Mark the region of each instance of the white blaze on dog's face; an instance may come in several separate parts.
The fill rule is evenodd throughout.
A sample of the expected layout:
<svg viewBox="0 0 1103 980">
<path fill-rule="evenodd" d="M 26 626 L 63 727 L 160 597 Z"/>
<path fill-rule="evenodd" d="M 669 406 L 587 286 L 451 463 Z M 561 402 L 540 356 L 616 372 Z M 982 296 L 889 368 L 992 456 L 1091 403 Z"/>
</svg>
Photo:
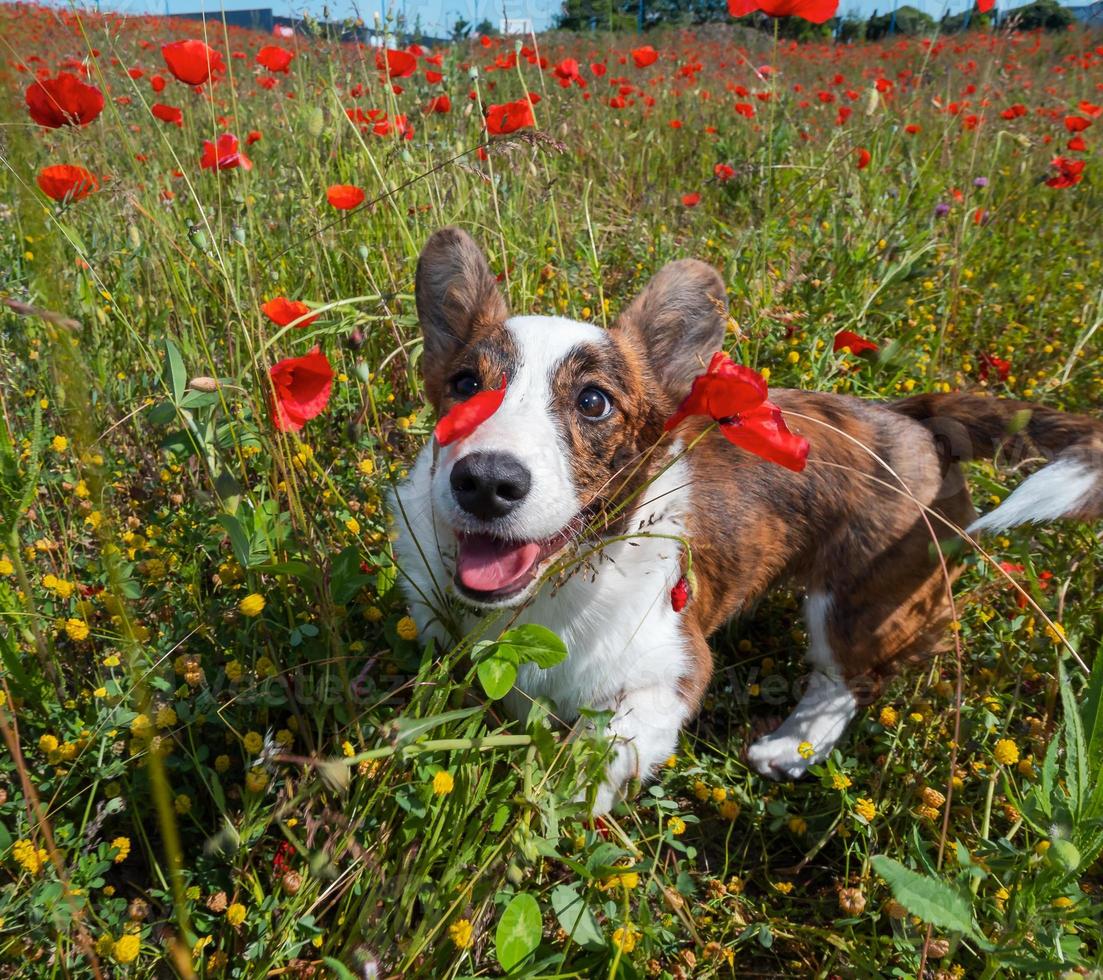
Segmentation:
<svg viewBox="0 0 1103 980">
<path fill-rule="evenodd" d="M 681 312 L 673 324 L 667 308 L 674 299 L 715 294 L 718 277 L 709 269 L 710 282 L 701 282 L 697 263 L 675 263 L 643 292 L 612 330 L 557 317 L 510 316 L 480 249 L 459 229 L 445 229 L 432 236 L 419 259 L 416 294 L 425 343 L 422 367 L 428 396 L 441 415 L 479 391 L 499 387 L 506 377 L 506 394 L 498 410 L 467 436 L 439 449 L 432 475 L 432 509 L 456 537 L 454 585 L 467 602 L 484 607 L 516 606 L 530 596 L 543 570 L 615 493 L 624 493 L 634 481 L 632 463 L 659 437 L 663 421 L 673 408 L 671 388 L 681 389 L 699 368 L 699 346 L 686 333 Z M 713 315 L 707 342 L 724 325 Z M 680 341 L 692 357 L 675 350 Z M 660 328 L 648 331 L 645 321 Z"/>
</svg>

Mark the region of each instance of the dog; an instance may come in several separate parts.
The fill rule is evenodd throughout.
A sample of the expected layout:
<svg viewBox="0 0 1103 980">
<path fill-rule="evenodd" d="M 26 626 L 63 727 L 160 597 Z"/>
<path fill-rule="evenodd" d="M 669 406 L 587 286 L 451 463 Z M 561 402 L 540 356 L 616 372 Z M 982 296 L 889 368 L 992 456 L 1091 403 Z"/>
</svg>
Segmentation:
<svg viewBox="0 0 1103 980">
<path fill-rule="evenodd" d="M 603 780 L 589 796 L 594 814 L 606 812 L 675 752 L 679 731 L 697 712 L 713 671 L 708 636 L 784 579 L 802 588 L 811 676 L 791 715 L 747 750 L 749 766 L 772 779 L 795 779 L 829 755 L 856 714 L 905 663 L 924 659 L 943 645 L 953 615 L 948 584 L 961 568 L 949 543 L 966 527 L 971 535 L 1060 518 L 1091 520 L 1103 515 L 1103 424 L 1091 418 L 982 395 L 955 393 L 884 402 L 796 390 L 770 392 L 790 429 L 810 443 L 806 468 L 795 473 L 728 443 L 708 419 L 690 419 L 665 436 L 664 426 L 725 336 L 728 319 L 723 279 L 708 264 L 687 258 L 664 266 L 608 329 L 555 316 L 511 316 L 477 243 L 462 230 L 447 227 L 430 237 L 418 261 L 415 294 L 424 341 L 421 368 L 426 395 L 438 415 L 506 378 L 505 399 L 466 439 L 426 446 L 392 497 L 394 555 L 420 636 L 444 643 L 486 627 L 488 613 L 501 624 L 541 623 L 565 640 L 569 656 L 555 667 L 522 666 L 506 707 L 522 719 L 533 698 L 549 698 L 565 723 L 587 708 L 609 711 L 610 752 Z M 1020 461 L 1039 455 L 1049 461 L 988 515 L 977 518 L 959 463 L 998 455 Z M 671 602 L 679 586 L 686 604 Z"/>
</svg>

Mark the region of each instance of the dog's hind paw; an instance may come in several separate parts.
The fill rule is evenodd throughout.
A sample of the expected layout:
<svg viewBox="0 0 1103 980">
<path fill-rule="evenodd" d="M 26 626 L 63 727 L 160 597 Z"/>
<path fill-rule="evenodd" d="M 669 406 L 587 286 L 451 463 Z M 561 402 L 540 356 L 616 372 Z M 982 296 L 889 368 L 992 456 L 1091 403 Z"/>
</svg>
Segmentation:
<svg viewBox="0 0 1103 980">
<path fill-rule="evenodd" d="M 766 777 L 778 781 L 799 779 L 805 775 L 809 766 L 820 761 L 827 753 L 818 753 L 813 749 L 810 753 L 806 742 L 799 741 L 795 736 L 778 733 L 760 738 L 747 750 L 747 762 L 755 770 Z M 800 751 L 804 746 L 804 754 Z"/>
</svg>

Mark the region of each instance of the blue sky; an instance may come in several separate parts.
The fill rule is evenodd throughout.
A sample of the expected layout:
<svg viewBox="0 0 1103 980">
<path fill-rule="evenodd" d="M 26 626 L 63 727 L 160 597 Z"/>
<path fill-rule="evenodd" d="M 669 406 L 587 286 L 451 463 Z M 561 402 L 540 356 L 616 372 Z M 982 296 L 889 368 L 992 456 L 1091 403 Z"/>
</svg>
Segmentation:
<svg viewBox="0 0 1103 980">
<path fill-rule="evenodd" d="M 512 19 L 531 18 L 537 31 L 548 27 L 561 4 L 559 0 L 390 0 L 392 9 L 404 13 L 411 26 L 419 19 L 423 33 L 432 36 L 447 36 L 456 20 L 462 18 L 474 24 L 485 18 L 496 24 L 504 14 Z M 375 13 L 385 6 L 377 0 L 247 0 L 101 0 L 102 8 L 134 13 L 189 12 L 204 8 L 212 11 L 271 7 L 277 15 L 292 15 L 306 10 L 319 17 L 327 3 L 332 17 L 339 18 L 360 15 L 370 24 Z M 867 16 L 875 10 L 883 12 L 891 9 L 893 0 L 840 0 L 840 13 Z M 949 4 L 951 14 L 963 9 L 973 0 L 896 0 L 901 4 L 908 2 L 938 19 Z M 1001 8 L 1010 9 L 1028 0 L 997 0 Z M 1076 4 L 1061 0 L 1066 5 L 1086 4 L 1090 0 L 1076 0 Z"/>
</svg>

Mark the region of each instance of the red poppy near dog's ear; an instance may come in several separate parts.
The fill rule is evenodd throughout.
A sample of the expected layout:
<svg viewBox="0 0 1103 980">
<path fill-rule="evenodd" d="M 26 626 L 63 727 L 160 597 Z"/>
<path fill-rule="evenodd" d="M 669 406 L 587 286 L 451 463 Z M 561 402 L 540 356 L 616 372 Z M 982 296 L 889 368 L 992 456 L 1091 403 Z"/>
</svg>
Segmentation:
<svg viewBox="0 0 1103 980">
<path fill-rule="evenodd" d="M 334 373 L 326 355 L 316 345 L 306 356 L 283 359 L 271 368 L 270 375 L 273 391 L 270 398 L 271 418 L 278 431 L 300 431 L 307 421 L 319 415 L 325 409 L 331 392 Z"/>
<path fill-rule="evenodd" d="M 252 162 L 240 149 L 238 139 L 233 134 L 225 133 L 219 136 L 216 143 L 209 141 L 204 141 L 201 159 L 201 168 L 219 171 L 240 167 L 246 170 L 251 170 Z"/>
<path fill-rule="evenodd" d="M 480 391 L 466 400 L 457 404 L 444 416 L 439 420 L 434 430 L 434 435 L 441 446 L 446 446 L 469 435 L 498 410 L 506 394 L 506 377 L 503 373 L 500 388 Z"/>
<path fill-rule="evenodd" d="M 670 594 L 671 606 L 672 610 L 676 613 L 683 611 L 688 602 L 689 596 L 689 585 L 686 577 L 682 575 L 671 590 Z"/>
<path fill-rule="evenodd" d="M 354 185 L 332 185 L 327 188 L 327 201 L 335 208 L 339 210 L 348 210 L 356 207 L 364 201 L 365 197 L 364 191 Z"/>
<path fill-rule="evenodd" d="M 418 61 L 416 56 L 407 51 L 401 50 L 387 49 L 382 52 L 376 52 L 376 66 L 378 70 L 385 72 L 388 78 L 405 78 L 413 75 L 417 68 Z"/>
<path fill-rule="evenodd" d="M 151 114 L 158 119 L 164 122 L 172 124 L 182 128 L 183 124 L 183 114 L 180 108 L 159 103 L 155 103 L 150 108 Z"/>
<path fill-rule="evenodd" d="M 490 105 L 487 110 L 486 125 L 488 132 L 492 135 L 507 135 L 519 129 L 535 126 L 535 121 L 532 109 L 532 103 L 527 99 L 522 98 L 513 102 L 499 105 Z"/>
<path fill-rule="evenodd" d="M 695 378 L 689 394 L 663 427 L 669 432 L 689 416 L 699 415 L 709 417 L 716 421 L 725 438 L 738 447 L 784 467 L 798 472 L 804 469 L 809 449 L 807 440 L 789 431 L 778 408 L 767 399 L 768 389 L 765 380 L 755 371 L 734 363 L 725 352 L 716 352 L 706 373 Z"/>
<path fill-rule="evenodd" d="M 645 68 L 655 63 L 658 59 L 659 55 L 655 48 L 650 45 L 646 45 L 632 50 L 631 55 L 635 65 L 639 68 Z"/>
<path fill-rule="evenodd" d="M 282 296 L 278 296 L 263 304 L 261 308 L 265 315 L 276 324 L 285 327 L 306 314 L 310 313 L 310 307 L 299 301 L 290 300 Z M 299 328 L 305 328 L 318 319 L 318 314 L 300 320 L 296 325 Z"/>
<path fill-rule="evenodd" d="M 79 166 L 73 165 L 62 164 L 45 167 L 37 176 L 37 182 L 42 192 L 52 199 L 59 202 L 67 201 L 74 202 L 82 199 L 98 189 L 98 181 L 90 172 Z"/>
<path fill-rule="evenodd" d="M 31 118 L 40 125 L 49 128 L 58 128 L 69 125 L 86 126 L 99 116 L 104 107 L 105 101 L 102 93 L 97 87 L 87 84 L 71 72 L 60 72 L 56 78 L 45 78 L 31 84 L 26 90 L 25 99 Z"/>
<path fill-rule="evenodd" d="M 871 154 L 869 150 L 860 146 L 856 151 L 857 159 L 857 169 L 861 170 L 866 168 L 871 161 Z"/>
<path fill-rule="evenodd" d="M 733 17 L 741 17 L 756 11 L 761 11 L 771 17 L 795 16 L 813 23 L 821 24 L 835 16 L 838 6 L 838 0 L 728 0 L 729 14 Z"/>
<path fill-rule="evenodd" d="M 275 45 L 266 45 L 259 50 L 256 57 L 256 63 L 273 73 L 280 72 L 288 74 L 290 64 L 295 56 L 294 52 Z"/>
<path fill-rule="evenodd" d="M 177 41 L 162 46 L 162 55 L 169 70 L 179 81 L 191 85 L 200 85 L 208 81 L 214 74 L 224 72 L 225 68 L 221 53 L 201 41 L 192 39 Z"/>
<path fill-rule="evenodd" d="M 848 351 L 854 355 L 860 355 L 867 351 L 873 352 L 880 349 L 878 344 L 864 338 L 850 330 L 841 330 L 835 336 L 833 346 L 833 352 Z"/>
</svg>

